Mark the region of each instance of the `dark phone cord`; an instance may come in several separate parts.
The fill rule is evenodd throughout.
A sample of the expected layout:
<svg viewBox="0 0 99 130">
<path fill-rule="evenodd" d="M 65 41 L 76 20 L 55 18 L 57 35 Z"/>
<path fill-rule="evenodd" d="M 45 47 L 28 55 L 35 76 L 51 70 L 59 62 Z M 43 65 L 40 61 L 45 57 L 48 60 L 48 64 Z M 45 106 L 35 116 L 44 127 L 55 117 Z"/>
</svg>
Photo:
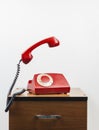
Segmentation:
<svg viewBox="0 0 99 130">
<path fill-rule="evenodd" d="M 10 100 L 8 99 L 10 98 L 8 98 L 11 93 L 14 86 L 16 82 L 20 72 L 20 64 L 22 60 L 21 59 L 17 65 L 17 71 L 14 79 L 12 84 L 10 88 L 7 96 L 6 107 L 5 111 L 6 113 L 9 109 L 14 100 L 14 98 L 17 96 L 15 95 L 19 95 L 26 91 L 27 90 L 23 89 L 19 92 L 14 93 L 12 96 Z"/>
<path fill-rule="evenodd" d="M 25 92 L 27 90 L 23 89 L 19 92 L 17 92 L 13 94 L 11 98 L 8 102 L 6 106 L 5 112 L 7 112 L 12 104 L 16 96 L 21 94 Z"/>
</svg>

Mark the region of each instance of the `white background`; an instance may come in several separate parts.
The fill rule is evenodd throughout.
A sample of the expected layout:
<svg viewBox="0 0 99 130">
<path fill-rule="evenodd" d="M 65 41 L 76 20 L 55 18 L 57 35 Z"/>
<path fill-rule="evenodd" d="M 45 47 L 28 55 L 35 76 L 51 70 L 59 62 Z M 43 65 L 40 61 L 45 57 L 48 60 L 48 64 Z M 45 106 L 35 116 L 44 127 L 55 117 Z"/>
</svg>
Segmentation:
<svg viewBox="0 0 99 130">
<path fill-rule="evenodd" d="M 4 111 L 6 103 L 6 97 L 7 93 L 15 75 L 18 61 L 21 57 L 22 52 L 29 47 L 35 43 L 47 37 L 53 36 L 57 37 L 60 41 L 61 45 L 59 47 L 50 49 L 46 44 L 36 49 L 33 53 L 34 59 L 27 65 L 21 64 L 21 70 L 20 75 L 16 84 L 16 87 L 27 87 L 27 81 L 32 78 L 34 73 L 43 72 L 59 72 L 64 74 L 72 87 L 78 87 L 82 89 L 86 93 L 88 97 L 88 130 L 99 130 L 99 0 L 82 0 L 84 1 L 78 0 L 0 0 L 0 129 L 4 130 L 8 130 L 9 123 L 8 120 L 8 113 L 5 113 Z"/>
</svg>

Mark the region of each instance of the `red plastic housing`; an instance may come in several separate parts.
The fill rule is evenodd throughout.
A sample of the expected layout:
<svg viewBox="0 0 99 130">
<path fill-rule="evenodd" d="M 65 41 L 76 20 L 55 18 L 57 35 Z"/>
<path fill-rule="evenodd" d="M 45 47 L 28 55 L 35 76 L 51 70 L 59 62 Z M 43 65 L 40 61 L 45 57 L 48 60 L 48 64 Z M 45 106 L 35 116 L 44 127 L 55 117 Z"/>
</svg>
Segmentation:
<svg viewBox="0 0 99 130">
<path fill-rule="evenodd" d="M 49 37 L 51 38 L 47 38 L 36 43 L 30 47 L 21 55 L 21 60 L 22 58 L 23 63 L 27 64 L 31 61 L 33 57 L 31 52 L 36 48 L 43 44 L 48 43 L 49 47 L 55 47 L 59 45 L 60 44 L 58 39 L 57 39 L 54 37 Z"/>
<path fill-rule="evenodd" d="M 28 83 L 27 88 L 30 93 L 37 94 L 52 94 L 65 93 L 69 93 L 70 91 L 70 86 L 68 82 L 64 76 L 63 74 L 55 73 L 47 73 L 45 74 L 50 76 L 50 77 L 44 76 L 42 76 L 40 80 L 45 83 L 45 86 L 39 84 L 37 80 L 39 79 L 37 79 L 40 74 L 35 74 L 33 78 L 33 80 L 29 80 Z M 52 85 L 46 86 L 47 81 L 48 82 L 50 83 L 48 78 L 49 78 L 51 77 L 53 79 L 53 83 L 51 80 L 52 83 L 50 84 Z"/>
</svg>

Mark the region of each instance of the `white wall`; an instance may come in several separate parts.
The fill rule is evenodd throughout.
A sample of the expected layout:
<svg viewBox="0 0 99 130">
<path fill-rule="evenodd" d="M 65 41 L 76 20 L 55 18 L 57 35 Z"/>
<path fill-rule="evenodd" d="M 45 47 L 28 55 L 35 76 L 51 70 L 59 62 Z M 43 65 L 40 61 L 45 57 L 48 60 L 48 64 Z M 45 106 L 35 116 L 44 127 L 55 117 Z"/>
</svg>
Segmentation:
<svg viewBox="0 0 99 130">
<path fill-rule="evenodd" d="M 27 48 L 32 45 L 36 42 L 50 36 L 56 36 L 60 40 L 61 44 L 59 47 L 51 49 L 48 48 L 46 44 L 36 49 L 33 54 L 34 56 L 34 60 L 32 60 L 30 64 L 27 65 L 21 64 L 21 72 L 18 80 L 15 87 L 26 87 L 28 79 L 32 79 L 34 73 L 43 72 L 59 72 L 64 73 L 70 83 L 71 87 L 78 87 L 82 89 L 88 96 L 88 130 L 99 130 L 99 123 L 98 125 L 99 118 L 99 94 L 98 90 L 99 84 L 99 40 L 99 0 L 82 0 L 84 1 L 78 0 L 0 0 L 0 89 L 0 129 L 4 130 L 8 130 L 8 113 L 5 113 L 4 111 L 6 103 L 6 96 L 8 91 L 16 72 L 16 66 L 20 58 L 22 52 Z"/>
</svg>

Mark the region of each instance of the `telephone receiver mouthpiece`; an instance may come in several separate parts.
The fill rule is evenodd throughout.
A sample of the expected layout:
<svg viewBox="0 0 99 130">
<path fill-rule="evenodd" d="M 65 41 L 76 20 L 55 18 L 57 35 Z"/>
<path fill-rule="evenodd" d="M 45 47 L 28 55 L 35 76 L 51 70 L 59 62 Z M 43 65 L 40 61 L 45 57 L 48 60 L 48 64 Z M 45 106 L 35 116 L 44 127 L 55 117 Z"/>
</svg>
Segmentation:
<svg viewBox="0 0 99 130">
<path fill-rule="evenodd" d="M 51 47 L 55 47 L 59 45 L 60 44 L 58 39 L 54 37 L 51 37 L 47 38 L 36 43 L 29 48 L 21 55 L 21 60 L 22 58 L 23 63 L 27 64 L 31 61 L 33 57 L 31 53 L 33 50 L 43 44 L 48 43 L 48 46 Z"/>
</svg>

